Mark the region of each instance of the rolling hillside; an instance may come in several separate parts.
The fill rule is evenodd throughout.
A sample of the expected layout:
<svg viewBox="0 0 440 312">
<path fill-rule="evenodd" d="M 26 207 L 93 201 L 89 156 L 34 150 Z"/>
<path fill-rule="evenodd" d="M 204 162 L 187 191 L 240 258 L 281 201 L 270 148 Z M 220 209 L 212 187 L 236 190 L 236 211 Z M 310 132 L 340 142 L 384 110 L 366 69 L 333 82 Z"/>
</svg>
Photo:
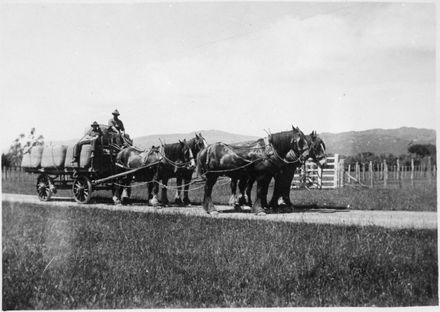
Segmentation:
<svg viewBox="0 0 440 312">
<path fill-rule="evenodd" d="M 427 143 L 436 144 L 436 135 L 435 130 L 405 127 L 395 129 L 373 129 L 362 131 L 353 131 L 334 134 L 330 133 L 321 133 L 320 135 L 326 144 L 328 153 L 337 153 L 348 156 L 355 155 L 362 152 L 371 152 L 378 155 L 383 154 L 391 154 L 396 155 L 406 154 L 409 143 Z"/>
<path fill-rule="evenodd" d="M 221 142 L 227 143 L 231 143 L 258 139 L 258 137 L 249 136 L 237 134 L 216 130 L 202 130 L 189 133 L 179 134 L 174 134 L 152 135 L 134 138 L 134 145 L 144 148 L 149 147 L 153 145 L 159 145 L 161 140 L 166 143 L 174 143 L 184 139 L 190 139 L 194 137 L 196 133 L 201 133 L 208 143 Z"/>
<path fill-rule="evenodd" d="M 327 147 L 327 153 L 338 153 L 346 156 L 355 155 L 362 152 L 371 152 L 377 154 L 390 154 L 399 155 L 407 152 L 408 144 L 413 143 L 436 143 L 436 132 L 432 129 L 426 129 L 406 127 L 402 127 L 397 129 L 373 129 L 362 131 L 354 131 L 338 133 L 318 133 L 323 139 Z M 201 132 L 206 139 L 208 143 L 220 142 L 231 143 L 257 139 L 258 137 L 237 134 L 216 130 L 199 130 L 194 132 L 177 134 L 161 134 L 138 137 L 134 137 L 134 144 L 140 148 L 144 148 L 160 144 L 159 138 L 166 143 L 172 143 L 176 142 L 180 139 L 189 139 L 194 137 L 195 133 Z M 75 140 L 68 140 L 61 142 L 55 142 L 58 144 L 74 144 Z"/>
</svg>

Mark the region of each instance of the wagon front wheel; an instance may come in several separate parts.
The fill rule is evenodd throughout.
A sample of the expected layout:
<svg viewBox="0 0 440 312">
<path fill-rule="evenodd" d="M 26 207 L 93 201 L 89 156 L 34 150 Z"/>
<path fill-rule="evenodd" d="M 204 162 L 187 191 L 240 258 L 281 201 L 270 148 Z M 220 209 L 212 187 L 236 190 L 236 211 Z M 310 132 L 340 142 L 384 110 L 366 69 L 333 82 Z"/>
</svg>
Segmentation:
<svg viewBox="0 0 440 312">
<path fill-rule="evenodd" d="M 73 194 L 76 202 L 83 204 L 87 203 L 90 201 L 92 192 L 92 185 L 88 177 L 84 176 L 79 176 L 74 180 L 73 187 Z"/>
<path fill-rule="evenodd" d="M 37 181 L 36 187 L 38 198 L 42 201 L 49 201 L 52 195 L 52 192 L 50 187 L 49 178 L 46 174 L 42 174 L 38 176 Z"/>
</svg>

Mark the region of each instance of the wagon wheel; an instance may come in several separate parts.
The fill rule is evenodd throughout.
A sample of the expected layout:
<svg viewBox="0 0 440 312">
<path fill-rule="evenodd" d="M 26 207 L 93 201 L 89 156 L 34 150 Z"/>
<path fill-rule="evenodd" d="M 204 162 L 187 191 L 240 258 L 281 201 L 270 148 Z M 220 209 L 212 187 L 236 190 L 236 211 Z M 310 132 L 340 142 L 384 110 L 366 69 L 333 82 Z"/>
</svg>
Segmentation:
<svg viewBox="0 0 440 312">
<path fill-rule="evenodd" d="M 38 198 L 42 201 L 49 201 L 52 195 L 52 192 L 50 188 L 49 178 L 50 177 L 45 174 L 40 174 L 37 179 L 36 189 L 37 191 Z"/>
<path fill-rule="evenodd" d="M 92 192 L 92 185 L 88 177 L 86 176 L 80 175 L 74 180 L 73 187 L 72 191 L 76 202 L 83 204 L 87 203 L 90 201 Z"/>
</svg>

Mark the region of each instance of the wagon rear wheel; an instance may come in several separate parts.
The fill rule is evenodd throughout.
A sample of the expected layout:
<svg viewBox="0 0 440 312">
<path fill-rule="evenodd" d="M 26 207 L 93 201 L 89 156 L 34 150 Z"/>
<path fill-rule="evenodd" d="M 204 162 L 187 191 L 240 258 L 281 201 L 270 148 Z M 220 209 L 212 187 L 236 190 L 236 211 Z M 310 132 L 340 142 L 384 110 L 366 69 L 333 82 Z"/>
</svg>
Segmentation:
<svg viewBox="0 0 440 312">
<path fill-rule="evenodd" d="M 50 177 L 45 174 L 40 174 L 37 179 L 36 189 L 37 191 L 38 198 L 42 201 L 49 201 L 52 195 L 52 192 L 50 188 L 49 178 Z"/>
<path fill-rule="evenodd" d="M 79 175 L 74 181 L 73 186 L 73 194 L 76 202 L 83 204 L 87 203 L 90 201 L 92 192 L 92 185 L 88 177 L 87 176 L 83 176 Z"/>
</svg>

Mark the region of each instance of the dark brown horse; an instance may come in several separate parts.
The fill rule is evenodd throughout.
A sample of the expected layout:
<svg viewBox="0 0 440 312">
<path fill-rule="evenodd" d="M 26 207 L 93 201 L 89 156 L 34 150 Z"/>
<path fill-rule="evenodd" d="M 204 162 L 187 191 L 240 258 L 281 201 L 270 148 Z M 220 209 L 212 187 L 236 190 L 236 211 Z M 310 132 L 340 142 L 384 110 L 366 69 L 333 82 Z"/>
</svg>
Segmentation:
<svg viewBox="0 0 440 312">
<path fill-rule="evenodd" d="M 231 178 L 230 189 L 231 187 L 231 196 L 229 200 L 229 205 L 233 206 L 238 209 L 243 205 L 252 206 L 251 195 L 252 186 L 255 181 L 251 179 L 244 170 L 241 175 L 236 175 Z M 261 138 L 256 141 L 249 141 L 230 144 L 233 148 L 251 148 L 265 150 L 266 148 L 266 144 L 263 138 Z M 240 192 L 239 196 L 237 196 L 237 185 Z M 248 186 L 250 183 L 250 189 Z M 246 194 L 244 191 L 246 188 Z"/>
<path fill-rule="evenodd" d="M 176 174 L 176 182 L 177 188 L 175 198 L 175 203 L 182 204 L 186 206 L 191 205 L 191 202 L 189 198 L 189 188 L 192 178 L 194 172 L 194 168 L 178 168 Z M 199 152 L 208 146 L 207 142 L 203 137 L 201 133 L 195 135 L 195 137 L 189 140 L 188 143 L 194 157 L 196 159 Z M 182 187 L 183 189 L 183 202 L 181 197 Z"/>
<path fill-rule="evenodd" d="M 143 168 L 135 172 L 125 176 L 118 181 L 113 199 L 117 205 L 126 198 L 127 200 L 130 193 L 130 185 L 132 181 L 141 182 L 151 182 L 157 180 L 158 173 L 162 159 L 162 154 L 159 147 L 152 146 L 152 148 L 144 151 L 140 151 L 134 147 L 128 147 L 120 151 L 117 155 L 116 162 L 121 168 L 121 172 L 128 171 L 137 168 Z M 150 204 L 154 206 L 158 205 L 157 194 L 159 190 L 155 189 L 153 197 L 150 200 Z"/>
<path fill-rule="evenodd" d="M 247 175 L 252 179 L 257 180 L 257 197 L 252 209 L 255 214 L 265 214 L 263 207 L 267 207 L 266 197 L 269 183 L 273 176 L 289 163 L 298 162 L 308 157 L 308 144 L 303 133 L 297 128 L 292 128 L 292 130 L 268 135 L 268 142 L 263 150 L 260 146 L 245 146 L 235 147 L 222 143 L 211 144 L 205 149 L 200 152 L 197 161 L 199 175 L 200 174 L 206 177 L 203 206 L 206 211 L 211 214 L 218 213 L 212 201 L 212 189 L 216 181 L 219 176 L 228 176 L 232 178 L 239 178 Z"/>
<path fill-rule="evenodd" d="M 272 198 L 270 202 L 270 206 L 274 208 L 278 207 L 280 205 L 285 206 L 289 209 L 293 208 L 290 198 L 290 191 L 291 185 L 296 169 L 300 167 L 303 163 L 294 164 L 284 167 L 276 177 L 275 175 L 275 181 L 274 190 Z M 326 162 L 326 157 L 325 153 L 326 147 L 324 141 L 317 135 L 316 131 L 312 131 L 311 135 L 306 135 L 306 139 L 308 143 L 309 147 L 309 157 L 320 167 L 324 166 Z"/>
<path fill-rule="evenodd" d="M 192 150 L 188 141 L 184 140 L 177 143 L 167 144 L 162 145 L 163 155 L 162 153 L 163 161 L 162 159 L 163 164 L 159 167 L 158 181 L 162 182 L 161 197 L 161 201 L 162 205 L 168 205 L 167 190 L 168 180 L 177 177 L 181 177 L 182 173 L 186 171 L 193 171 L 196 166 L 195 159 Z"/>
</svg>

